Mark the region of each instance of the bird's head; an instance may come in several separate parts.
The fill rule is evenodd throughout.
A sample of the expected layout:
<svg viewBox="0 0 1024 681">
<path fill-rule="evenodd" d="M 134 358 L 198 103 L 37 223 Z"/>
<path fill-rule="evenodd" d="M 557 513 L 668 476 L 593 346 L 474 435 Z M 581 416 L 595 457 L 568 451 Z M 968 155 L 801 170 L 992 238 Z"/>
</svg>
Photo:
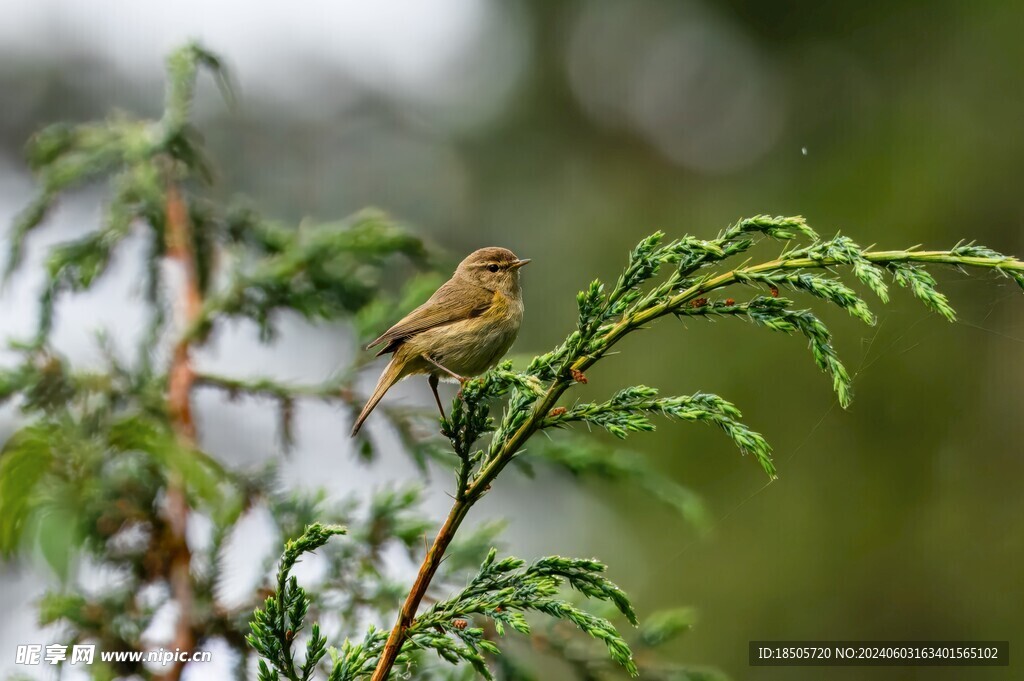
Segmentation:
<svg viewBox="0 0 1024 681">
<path fill-rule="evenodd" d="M 527 259 L 520 259 L 510 250 L 499 247 L 486 247 L 473 252 L 460 263 L 456 271 L 456 275 L 464 278 L 473 283 L 490 291 L 499 291 L 508 295 L 519 295 L 519 268 L 531 261 Z"/>
</svg>

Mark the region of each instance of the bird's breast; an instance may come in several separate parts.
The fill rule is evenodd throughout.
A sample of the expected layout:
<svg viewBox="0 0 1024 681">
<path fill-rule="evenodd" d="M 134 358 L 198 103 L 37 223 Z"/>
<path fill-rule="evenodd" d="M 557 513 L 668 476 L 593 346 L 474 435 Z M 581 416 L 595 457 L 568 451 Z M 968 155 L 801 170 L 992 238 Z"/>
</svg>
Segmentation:
<svg viewBox="0 0 1024 681">
<path fill-rule="evenodd" d="M 517 326 L 521 323 L 523 312 L 523 305 L 521 299 L 514 299 L 499 291 L 495 291 L 492 298 L 491 304 L 483 316 L 489 316 L 497 320 L 504 320 L 513 323 Z"/>
</svg>

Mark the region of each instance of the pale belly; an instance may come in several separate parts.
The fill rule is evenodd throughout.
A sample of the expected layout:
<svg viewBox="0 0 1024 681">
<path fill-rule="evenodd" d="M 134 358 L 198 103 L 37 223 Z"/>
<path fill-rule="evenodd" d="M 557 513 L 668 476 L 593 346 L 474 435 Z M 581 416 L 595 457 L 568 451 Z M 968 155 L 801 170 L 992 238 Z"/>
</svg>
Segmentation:
<svg viewBox="0 0 1024 681">
<path fill-rule="evenodd" d="M 406 341 L 405 345 L 410 352 L 417 354 L 424 353 L 454 373 L 464 376 L 475 376 L 494 366 L 509 350 L 517 337 L 522 313 L 497 321 L 490 321 L 483 317 L 458 322 L 422 332 Z M 436 374 L 445 379 L 445 374 L 431 366 L 424 366 L 421 371 Z"/>
</svg>

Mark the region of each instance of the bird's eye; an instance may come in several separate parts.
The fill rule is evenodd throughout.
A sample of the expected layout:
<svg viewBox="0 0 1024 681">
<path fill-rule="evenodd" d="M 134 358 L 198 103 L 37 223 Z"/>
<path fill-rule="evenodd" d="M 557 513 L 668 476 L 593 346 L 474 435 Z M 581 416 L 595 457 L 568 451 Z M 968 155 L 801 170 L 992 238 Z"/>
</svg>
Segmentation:
<svg viewBox="0 0 1024 681">
<path fill-rule="evenodd" d="M 496 264 L 491 264 L 487 266 L 488 271 L 495 273 L 499 270 L 499 266 Z"/>
</svg>

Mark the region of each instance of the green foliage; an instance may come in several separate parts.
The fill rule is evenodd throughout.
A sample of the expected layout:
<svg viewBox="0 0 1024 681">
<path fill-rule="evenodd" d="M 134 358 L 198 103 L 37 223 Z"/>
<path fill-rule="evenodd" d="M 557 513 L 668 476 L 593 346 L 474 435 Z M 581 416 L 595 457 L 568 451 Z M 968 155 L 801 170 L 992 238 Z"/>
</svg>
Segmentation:
<svg viewBox="0 0 1024 681">
<path fill-rule="evenodd" d="M 331 670 L 328 681 L 353 681 L 369 677 L 376 666 L 377 660 L 387 637 L 387 632 L 379 630 L 371 625 L 367 630 L 364 639 L 357 644 L 346 639 L 339 652 L 332 649 Z"/>
<path fill-rule="evenodd" d="M 743 453 L 752 453 L 770 475 L 774 475 L 775 470 L 771 460 L 771 448 L 762 436 L 748 428 L 738 420 L 741 414 L 732 404 L 715 395 L 698 393 L 694 395 L 664 398 L 657 397 L 658 390 L 644 386 L 634 386 L 620 391 L 607 401 L 599 404 L 584 403 L 548 416 L 541 427 L 560 426 L 575 422 L 581 422 L 600 426 L 622 440 L 631 432 L 653 431 L 655 427 L 648 417 L 651 413 L 687 421 L 697 421 L 719 426 Z"/>
<path fill-rule="evenodd" d="M 166 113 L 161 121 L 136 120 L 120 115 L 103 122 L 71 126 L 61 123 L 46 128 L 32 139 L 26 153 L 29 165 L 37 176 L 42 190 L 16 221 L 12 230 L 4 278 L 9 278 L 21 263 L 25 238 L 43 222 L 62 192 L 108 175 L 112 197 L 100 230 L 54 247 L 47 259 L 48 285 L 42 296 L 37 345 L 44 345 L 52 324 L 53 306 L 62 292 L 83 290 L 91 286 L 106 270 L 112 255 L 137 220 L 146 223 L 155 232 L 154 243 L 165 242 L 167 185 L 192 178 L 209 179 L 210 172 L 188 120 L 196 79 L 201 66 L 222 75 L 218 60 L 194 43 L 175 52 L 168 61 L 169 75 Z M 156 282 L 155 259 L 150 264 L 149 277 Z M 162 245 L 154 250 L 154 256 L 162 255 Z M 200 272 L 201 279 L 208 280 L 208 271 Z"/>
<path fill-rule="evenodd" d="M 31 521 L 39 498 L 37 487 L 52 465 L 54 456 L 49 429 L 43 424 L 35 424 L 23 429 L 7 441 L 0 457 L 0 549 L 7 558 L 19 548 L 26 524 Z"/>
<path fill-rule="evenodd" d="M 744 304 L 727 304 L 720 301 L 706 304 L 696 308 L 677 311 L 676 316 L 739 316 L 747 318 L 760 327 L 789 334 L 798 333 L 806 337 L 816 365 L 832 377 L 834 390 L 842 407 L 847 408 L 852 400 L 852 381 L 832 343 L 832 336 L 825 324 L 809 310 L 792 310 L 793 300 L 758 295 Z"/>
<path fill-rule="evenodd" d="M 525 667 L 514 660 L 531 641 L 546 640 L 554 651 L 565 645 L 575 664 L 594 669 L 613 659 L 625 672 L 637 668 L 654 678 L 668 667 L 637 664 L 629 650 L 634 646 L 657 647 L 684 631 L 683 613 L 659 613 L 639 629 L 632 644 L 619 632 L 607 615 L 590 613 L 574 602 L 574 596 L 609 605 L 611 611 L 636 624 L 636 617 L 626 595 L 603 575 L 606 567 L 597 561 L 548 556 L 529 564 L 517 558 L 500 559 L 490 545 L 501 525 L 485 525 L 453 542 L 437 583 L 454 595 L 437 603 L 415 620 L 397 665 L 421 678 L 455 679 L 470 678 L 432 663 L 439 660 L 444 666 L 466 664 L 485 679 L 511 664 L 526 675 Z M 345 624 L 357 622 L 376 609 L 370 606 L 367 592 L 349 580 L 380 570 L 379 555 L 387 542 L 397 539 L 413 553 L 422 548 L 416 489 L 383 489 L 372 498 L 365 518 L 351 525 L 348 541 L 319 546 L 324 531 L 310 527 L 296 540 L 286 543 L 273 593 L 251 621 L 250 641 L 266 667 L 261 679 L 292 678 L 285 671 L 289 654 L 298 679 L 304 674 L 292 651 L 299 643 L 311 617 L 325 611 L 320 603 L 329 603 Z M 370 625 L 362 637 L 346 638 L 337 649 L 328 647 L 324 672 L 329 679 L 353 681 L 368 678 L 375 668 L 388 633 Z M 288 573 L 301 549 L 307 546 L 329 562 L 326 583 L 311 594 L 301 589 Z M 285 534 L 309 519 L 336 515 L 320 504 L 309 506 L 300 498 L 291 498 L 275 509 L 274 516 L 288 521 L 280 527 Z M 605 652 L 578 649 L 564 638 L 565 631 L 534 619 L 568 623 L 591 637 Z M 398 584 L 379 610 L 384 613 L 402 593 Z M 499 641 L 509 630 L 530 636 L 522 643 L 506 636 L 499 652 Z M 282 623 L 282 602 L 296 611 Z"/>
<path fill-rule="evenodd" d="M 345 222 L 312 226 L 304 224 L 273 239 L 274 252 L 251 257 L 234 251 L 237 263 L 231 274 L 232 281 L 225 289 L 209 297 L 191 333 L 197 337 L 205 337 L 216 319 L 239 316 L 256 321 L 264 340 L 272 340 L 274 333 L 272 320 L 274 312 L 284 309 L 296 311 L 310 320 L 327 319 L 357 312 L 374 300 L 380 281 L 380 269 L 391 255 L 402 254 L 419 263 L 426 262 L 426 251 L 420 240 L 376 211 L 366 211 Z"/>
<path fill-rule="evenodd" d="M 506 626 L 522 634 L 529 634 L 531 630 L 523 613 L 536 612 L 571 622 L 586 634 L 604 643 L 612 659 L 622 665 L 631 675 L 636 676 L 638 672 L 627 643 L 608 620 L 585 612 L 558 596 L 560 586 L 564 583 L 588 598 L 611 602 L 632 624 L 637 624 L 636 616 L 626 595 L 615 585 L 602 576 L 606 566 L 596 561 L 555 557 L 543 558 L 528 566 L 522 560 L 509 557 L 496 562 L 496 550 L 491 550 L 476 576 L 464 590 L 454 597 L 437 604 L 417 619 L 409 632 L 412 641 L 429 627 L 436 627 L 456 637 L 475 655 L 479 648 L 496 655 L 496 646 L 483 646 L 482 629 L 454 626 L 454 622 L 477 615 L 487 617 L 492 621 L 499 636 L 503 635 Z"/>
<path fill-rule="evenodd" d="M 305 660 L 300 666 L 294 660 L 293 645 L 296 635 L 302 628 L 311 601 L 303 588 L 299 586 L 296 578 L 290 575 L 292 569 L 304 553 L 312 552 L 323 546 L 332 536 L 346 533 L 346 529 L 339 526 L 326 526 L 316 523 L 306 527 L 302 535 L 286 543 L 276 580 L 277 588 L 275 595 L 267 598 L 263 609 L 255 610 L 250 624 L 251 632 L 247 638 L 248 643 L 262 656 L 259 675 L 261 681 L 268 681 L 283 676 L 291 681 L 305 681 L 310 678 L 317 665 L 326 653 L 326 640 L 322 635 L 318 624 L 312 624 L 310 637 L 306 645 Z M 272 668 L 267 666 L 266 660 L 270 661 Z"/>
<path fill-rule="evenodd" d="M 933 311 L 940 314 L 951 322 L 956 320 L 956 313 L 950 305 L 947 298 L 936 289 L 937 283 L 933 276 L 918 265 L 902 263 L 896 263 L 891 266 L 896 281 L 900 286 L 910 289 L 917 298 Z"/>
<path fill-rule="evenodd" d="M 115 453 L 128 452 L 138 452 L 152 458 L 157 466 L 171 475 L 179 477 L 185 484 L 186 489 L 195 494 L 205 507 L 213 509 L 219 513 L 222 504 L 237 513 L 237 504 L 231 503 L 230 474 L 213 458 L 201 451 L 183 446 L 176 436 L 164 423 L 137 415 L 131 415 L 111 422 L 105 428 L 108 435 L 110 450 Z"/>
</svg>

